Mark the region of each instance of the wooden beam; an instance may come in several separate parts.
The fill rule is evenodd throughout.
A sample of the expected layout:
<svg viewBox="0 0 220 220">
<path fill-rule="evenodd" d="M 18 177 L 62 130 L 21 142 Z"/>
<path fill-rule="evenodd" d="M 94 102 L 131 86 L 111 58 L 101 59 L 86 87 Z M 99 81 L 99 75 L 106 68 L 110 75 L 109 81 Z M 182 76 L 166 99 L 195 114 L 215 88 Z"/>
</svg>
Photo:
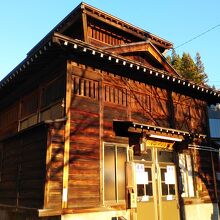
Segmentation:
<svg viewBox="0 0 220 220">
<path fill-rule="evenodd" d="M 71 69 L 71 65 L 69 61 L 67 62 L 66 79 L 66 90 L 65 107 L 65 111 L 67 119 L 66 121 L 65 130 L 64 152 L 64 158 L 63 177 L 63 183 L 62 202 L 62 208 L 67 208 L 68 206 L 67 201 L 68 203 L 68 189 L 69 169 L 69 161 L 70 141 L 70 126 L 71 106 L 72 82 Z"/>
<path fill-rule="evenodd" d="M 82 14 L 82 18 L 83 30 L 84 41 L 88 43 L 88 30 L 87 17 L 86 13 L 83 12 Z"/>
<path fill-rule="evenodd" d="M 106 48 L 104 48 L 105 51 L 112 52 L 118 54 L 128 53 L 137 52 L 144 52 L 148 51 L 148 49 L 150 45 L 148 42 L 144 41 L 142 42 L 126 44 L 118 46 L 114 46 Z"/>
</svg>

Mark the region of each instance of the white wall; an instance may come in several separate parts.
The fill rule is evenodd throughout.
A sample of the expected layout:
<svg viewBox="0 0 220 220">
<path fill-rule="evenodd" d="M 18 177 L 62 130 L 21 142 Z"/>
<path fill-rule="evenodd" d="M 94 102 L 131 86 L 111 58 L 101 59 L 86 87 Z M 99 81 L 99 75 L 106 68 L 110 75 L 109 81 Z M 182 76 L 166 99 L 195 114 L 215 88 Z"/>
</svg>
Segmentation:
<svg viewBox="0 0 220 220">
<path fill-rule="evenodd" d="M 185 205 L 185 209 L 184 207 L 185 213 L 185 220 L 217 220 L 219 219 L 218 206 L 217 204 L 208 203 L 206 204 L 199 204 Z"/>
<path fill-rule="evenodd" d="M 123 216 L 126 220 L 130 220 L 130 211 L 125 211 L 121 210 L 123 211 L 113 211 L 97 212 L 89 213 L 73 214 L 69 214 L 63 215 L 61 219 L 64 220 L 112 220 L 112 217 L 118 217 Z"/>
</svg>

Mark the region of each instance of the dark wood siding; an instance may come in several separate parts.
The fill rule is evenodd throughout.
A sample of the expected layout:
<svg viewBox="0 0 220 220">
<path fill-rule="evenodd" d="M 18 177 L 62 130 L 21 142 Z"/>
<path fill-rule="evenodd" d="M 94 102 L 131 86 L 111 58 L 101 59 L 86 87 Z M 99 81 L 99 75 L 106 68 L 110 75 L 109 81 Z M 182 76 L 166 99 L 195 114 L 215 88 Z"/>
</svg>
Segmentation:
<svg viewBox="0 0 220 220">
<path fill-rule="evenodd" d="M 45 173 L 46 143 L 46 139 L 47 134 L 46 130 L 44 126 L 39 126 L 32 129 L 22 132 L 15 136 L 2 141 L 2 169 L 0 185 L 0 203 L 20 207 L 43 208 L 44 189 Z"/>
<path fill-rule="evenodd" d="M 69 169 L 68 192 L 68 208 L 77 207 L 86 207 L 97 206 L 100 202 L 100 107 L 99 103 L 100 97 L 100 92 L 99 88 L 100 82 L 98 79 L 97 74 L 72 66 L 72 79 L 73 87 L 70 111 L 71 115 L 70 128 L 70 142 Z"/>
<path fill-rule="evenodd" d="M 6 137 L 17 132 L 18 128 L 19 110 L 19 102 L 15 102 L 15 103 L 10 105 L 3 109 L 4 108 L 1 108 L 0 113 L 0 138 Z"/>
<path fill-rule="evenodd" d="M 215 164 L 218 163 L 217 153 L 213 153 L 205 151 L 197 151 L 193 153 L 194 155 L 194 160 L 195 164 L 194 164 L 196 180 L 198 195 L 201 200 L 206 203 L 209 202 L 216 202 L 216 199 L 215 194 L 218 192 L 215 192 L 215 185 L 213 173 L 213 165 L 217 165 Z"/>
<path fill-rule="evenodd" d="M 204 102 L 194 98 L 187 96 L 181 94 L 173 93 L 172 99 L 174 107 L 175 128 L 176 127 L 178 129 L 197 133 L 206 134 L 208 130 L 207 121 L 207 104 Z"/>
<path fill-rule="evenodd" d="M 90 17 L 89 16 L 87 20 L 88 22 L 88 37 L 89 43 L 93 44 L 97 46 L 117 45 L 134 42 L 141 40 L 137 38 L 122 31 L 102 22 L 99 22 Z"/>
<path fill-rule="evenodd" d="M 63 177 L 63 171 L 64 147 L 64 123 L 57 123 L 55 126 L 51 125 L 48 133 L 47 150 L 47 172 L 46 176 L 45 189 L 46 194 L 45 195 L 45 202 L 44 207 L 48 209 L 48 208 L 53 209 L 57 208 L 61 208 L 62 202 Z"/>
</svg>

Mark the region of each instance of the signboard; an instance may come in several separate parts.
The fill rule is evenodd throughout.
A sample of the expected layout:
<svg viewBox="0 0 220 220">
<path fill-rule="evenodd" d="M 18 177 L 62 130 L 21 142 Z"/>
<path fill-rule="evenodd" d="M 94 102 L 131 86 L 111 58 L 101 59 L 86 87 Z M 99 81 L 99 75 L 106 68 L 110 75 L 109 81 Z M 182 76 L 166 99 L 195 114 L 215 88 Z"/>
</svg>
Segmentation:
<svg viewBox="0 0 220 220">
<path fill-rule="evenodd" d="M 136 172 L 139 172 L 143 173 L 144 171 L 144 164 L 142 164 L 136 163 Z"/>
<path fill-rule="evenodd" d="M 167 166 L 167 172 L 165 174 L 165 183 L 168 184 L 175 184 L 175 166 Z"/>
<path fill-rule="evenodd" d="M 145 172 L 144 168 L 144 164 L 136 164 L 136 184 L 148 184 L 148 172 Z"/>
<path fill-rule="evenodd" d="M 147 147 L 154 147 L 166 149 L 173 149 L 174 142 L 159 141 L 151 140 L 146 140 L 146 141 L 145 143 Z"/>
<path fill-rule="evenodd" d="M 136 175 L 136 184 L 148 184 L 148 172 L 142 172 L 144 173 L 137 172 Z"/>
</svg>

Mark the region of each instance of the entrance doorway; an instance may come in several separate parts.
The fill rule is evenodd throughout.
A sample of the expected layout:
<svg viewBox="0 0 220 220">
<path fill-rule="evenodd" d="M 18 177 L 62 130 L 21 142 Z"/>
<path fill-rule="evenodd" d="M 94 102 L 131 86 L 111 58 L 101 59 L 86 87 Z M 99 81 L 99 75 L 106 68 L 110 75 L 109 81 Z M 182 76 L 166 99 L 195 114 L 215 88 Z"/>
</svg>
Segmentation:
<svg viewBox="0 0 220 220">
<path fill-rule="evenodd" d="M 137 220 L 145 220 L 149 219 L 154 220 L 179 220 L 179 210 L 177 184 L 176 173 L 176 169 L 174 161 L 174 153 L 175 152 L 152 147 L 146 150 L 141 156 L 135 156 L 134 159 L 136 170 L 136 182 L 137 204 Z"/>
</svg>

